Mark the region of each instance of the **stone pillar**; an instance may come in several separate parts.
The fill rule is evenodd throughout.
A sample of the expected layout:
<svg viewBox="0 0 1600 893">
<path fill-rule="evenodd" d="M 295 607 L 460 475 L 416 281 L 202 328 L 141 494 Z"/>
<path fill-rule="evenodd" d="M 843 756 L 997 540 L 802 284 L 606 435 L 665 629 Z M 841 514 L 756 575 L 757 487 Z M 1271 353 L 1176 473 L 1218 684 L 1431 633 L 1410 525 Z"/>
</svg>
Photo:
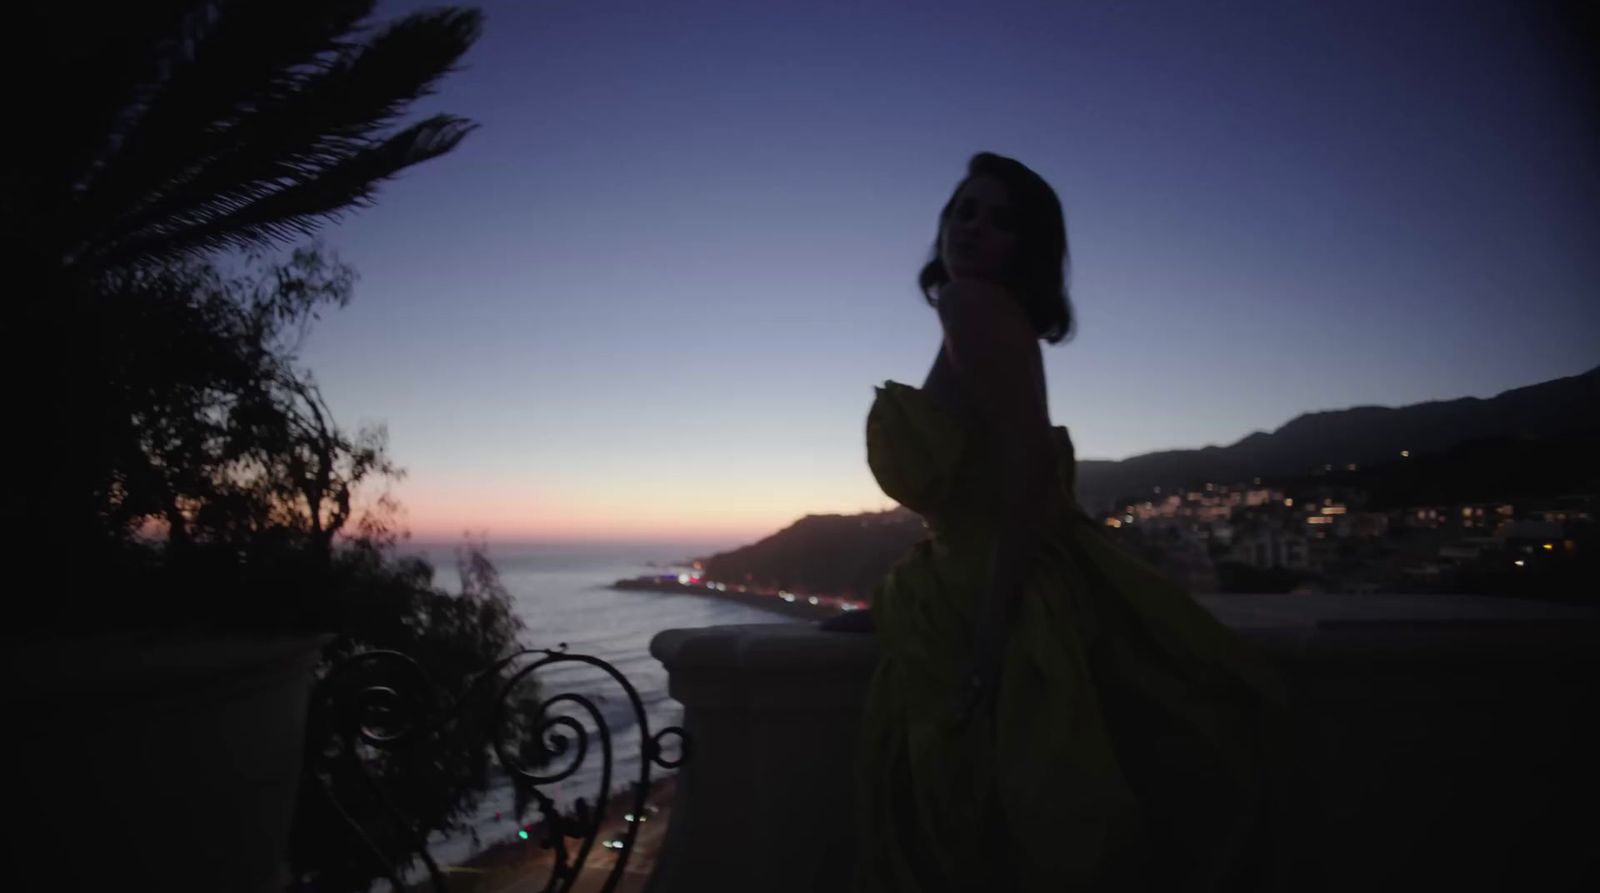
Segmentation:
<svg viewBox="0 0 1600 893">
<path fill-rule="evenodd" d="M 851 858 L 853 762 L 862 701 L 878 655 L 875 635 L 826 632 L 811 624 L 757 624 L 663 631 L 653 640 L 650 652 L 670 670 L 670 695 L 683 704 L 692 753 L 680 771 L 677 801 L 652 890 L 746 890 L 770 893 L 847 889 Z"/>
</svg>

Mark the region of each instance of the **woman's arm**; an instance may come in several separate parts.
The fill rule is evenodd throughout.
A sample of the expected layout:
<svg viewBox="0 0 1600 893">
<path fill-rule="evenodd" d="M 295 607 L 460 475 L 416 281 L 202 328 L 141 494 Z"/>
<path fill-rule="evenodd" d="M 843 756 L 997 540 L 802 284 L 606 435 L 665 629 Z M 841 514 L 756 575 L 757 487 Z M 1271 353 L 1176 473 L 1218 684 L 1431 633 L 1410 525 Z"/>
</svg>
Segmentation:
<svg viewBox="0 0 1600 893">
<path fill-rule="evenodd" d="M 977 414 L 983 438 L 989 441 L 1000 464 L 999 484 L 991 506 L 999 521 L 987 588 L 981 596 L 975 645 L 977 696 L 991 698 L 998 679 L 998 664 L 1016 601 L 1028 577 L 1048 507 L 1051 466 L 1048 413 L 1038 385 L 1038 341 L 1018 302 L 1000 287 L 988 283 L 958 280 L 942 289 L 938 303 L 948 359 Z"/>
</svg>

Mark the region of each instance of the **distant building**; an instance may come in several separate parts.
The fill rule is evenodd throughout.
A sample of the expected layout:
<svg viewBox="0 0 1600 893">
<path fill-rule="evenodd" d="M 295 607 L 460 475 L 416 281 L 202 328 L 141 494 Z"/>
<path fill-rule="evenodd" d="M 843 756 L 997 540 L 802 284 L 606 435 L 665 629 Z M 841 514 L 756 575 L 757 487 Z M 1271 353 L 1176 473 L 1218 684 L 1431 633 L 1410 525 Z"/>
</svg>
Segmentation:
<svg viewBox="0 0 1600 893">
<path fill-rule="evenodd" d="M 1345 515 L 1344 526 L 1351 535 L 1364 538 L 1380 538 L 1388 535 L 1390 524 L 1390 518 L 1388 514 L 1381 512 L 1356 512 Z"/>
<path fill-rule="evenodd" d="M 1213 547 L 1225 549 L 1230 548 L 1233 544 L 1235 533 L 1235 526 L 1227 521 L 1220 521 L 1211 525 L 1209 542 Z"/>
<path fill-rule="evenodd" d="M 1523 519 L 1502 523 L 1494 531 L 1495 538 L 1507 543 L 1557 541 L 1564 538 L 1564 525 L 1558 521 Z"/>
<path fill-rule="evenodd" d="M 1235 531 L 1230 557 L 1235 561 L 1257 568 L 1280 568 L 1296 570 L 1310 570 L 1311 564 L 1307 538 L 1301 534 L 1266 525 L 1256 525 L 1244 531 Z"/>
<path fill-rule="evenodd" d="M 1448 507 L 1442 506 L 1413 506 L 1405 511 L 1402 516 L 1402 523 L 1407 527 L 1429 529 L 1438 528 L 1447 522 L 1450 513 Z"/>
</svg>

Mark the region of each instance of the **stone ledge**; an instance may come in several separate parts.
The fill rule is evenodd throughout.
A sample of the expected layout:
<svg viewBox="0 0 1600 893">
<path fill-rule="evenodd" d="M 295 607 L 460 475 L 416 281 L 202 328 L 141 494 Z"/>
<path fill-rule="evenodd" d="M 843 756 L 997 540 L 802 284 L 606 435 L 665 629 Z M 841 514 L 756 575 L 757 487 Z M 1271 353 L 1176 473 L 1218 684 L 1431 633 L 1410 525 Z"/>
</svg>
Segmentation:
<svg viewBox="0 0 1600 893">
<path fill-rule="evenodd" d="M 875 635 L 824 632 L 813 623 L 776 623 L 735 625 L 665 630 L 653 638 L 650 652 L 672 672 L 711 669 L 766 673 L 800 673 L 815 671 L 850 673 L 871 671 L 877 660 L 878 652 Z"/>
<path fill-rule="evenodd" d="M 1594 706 L 1600 699 L 1600 611 L 1552 603 L 1448 596 L 1202 596 L 1197 599 L 1225 623 L 1272 656 L 1290 681 L 1294 720 L 1293 812 L 1277 819 L 1294 830 L 1293 890 L 1541 888 L 1574 872 L 1600 883 L 1584 854 L 1600 828 L 1591 813 L 1600 791 L 1595 757 L 1600 748 Z M 823 632 L 813 624 L 761 624 L 664 631 L 652 643 L 652 653 L 666 665 L 695 752 L 680 774 L 679 804 L 652 890 L 757 889 L 774 892 L 846 889 L 850 859 L 851 767 L 861 704 L 877 658 L 876 635 Z"/>
</svg>

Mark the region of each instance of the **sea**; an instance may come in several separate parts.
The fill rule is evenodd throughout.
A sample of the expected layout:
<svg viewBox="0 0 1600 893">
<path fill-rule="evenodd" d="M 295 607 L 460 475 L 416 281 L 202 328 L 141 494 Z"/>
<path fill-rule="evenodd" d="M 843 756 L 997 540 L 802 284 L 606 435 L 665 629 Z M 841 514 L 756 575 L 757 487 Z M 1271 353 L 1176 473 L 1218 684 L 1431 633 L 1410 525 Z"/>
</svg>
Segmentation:
<svg viewBox="0 0 1600 893">
<path fill-rule="evenodd" d="M 490 544 L 486 550 L 525 627 L 521 639 L 526 648 L 556 648 L 564 644 L 568 654 L 592 656 L 610 664 L 637 689 L 650 733 L 683 723 L 683 707 L 669 697 L 667 672 L 649 652 L 650 640 L 662 630 L 728 624 L 809 622 L 797 618 L 711 597 L 662 592 L 617 590 L 610 587 L 618 579 L 689 571 L 692 558 L 731 548 L 732 544 L 592 543 Z M 607 721 L 614 751 L 612 782 L 606 795 L 624 792 L 639 775 L 641 738 L 625 690 L 601 670 L 569 663 L 554 665 L 535 673 L 543 698 L 567 692 L 592 697 Z M 515 839 L 520 826 L 513 813 L 513 794 L 509 779 L 497 774 L 469 821 L 470 831 L 430 839 L 429 851 L 441 866 L 460 864 L 479 851 Z M 590 737 L 588 754 L 571 777 L 540 787 L 567 813 L 579 796 L 589 804 L 603 803 L 597 738 Z M 406 543 L 400 551 L 428 559 L 435 569 L 435 582 L 448 591 L 458 591 L 455 544 Z M 662 742 L 669 758 L 677 756 L 677 743 L 670 735 Z M 651 781 L 672 775 L 674 770 L 653 767 Z M 522 822 L 537 820 L 537 808 L 530 808 Z"/>
</svg>

